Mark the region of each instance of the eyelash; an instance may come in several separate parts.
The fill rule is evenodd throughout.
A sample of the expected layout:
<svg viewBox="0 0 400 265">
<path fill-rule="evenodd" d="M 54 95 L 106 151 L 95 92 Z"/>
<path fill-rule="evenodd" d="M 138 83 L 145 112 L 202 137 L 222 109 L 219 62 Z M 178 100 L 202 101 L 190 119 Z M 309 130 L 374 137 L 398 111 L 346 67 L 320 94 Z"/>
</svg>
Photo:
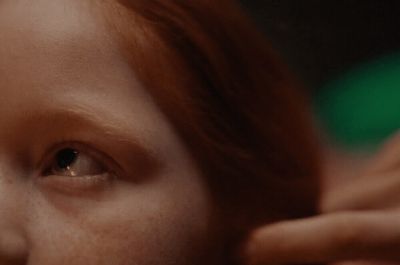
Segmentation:
<svg viewBox="0 0 400 265">
<path fill-rule="evenodd" d="M 39 179 L 49 179 L 56 177 L 62 178 L 67 181 L 79 186 L 79 182 L 82 182 L 82 186 L 83 185 L 89 186 L 91 181 L 94 184 L 99 184 L 99 182 L 113 181 L 119 174 L 120 170 L 119 166 L 112 158 L 96 148 L 94 148 L 87 144 L 81 142 L 75 141 L 62 141 L 62 142 L 55 144 L 44 153 L 43 158 L 39 162 L 39 171 L 37 175 Z M 104 174 L 96 175 L 89 175 L 77 177 L 53 175 L 45 173 L 50 171 L 56 157 L 57 153 L 64 149 L 73 149 L 78 151 L 94 159 L 104 167 L 104 172 L 107 173 L 107 177 L 105 178 Z"/>
</svg>

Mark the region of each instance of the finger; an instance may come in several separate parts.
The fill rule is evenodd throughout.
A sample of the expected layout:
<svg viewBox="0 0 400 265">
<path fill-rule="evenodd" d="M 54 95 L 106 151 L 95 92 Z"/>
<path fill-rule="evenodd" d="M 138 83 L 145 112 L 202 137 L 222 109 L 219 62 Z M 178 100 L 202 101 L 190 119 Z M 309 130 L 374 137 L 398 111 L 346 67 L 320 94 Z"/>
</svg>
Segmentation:
<svg viewBox="0 0 400 265">
<path fill-rule="evenodd" d="M 399 215 L 380 212 L 370 213 L 349 212 L 328 215 L 295 221 L 289 221 L 267 226 L 259 229 L 253 233 L 244 248 L 242 255 L 244 260 L 247 265 L 321 263 L 343 261 L 347 260 L 374 259 L 396 261 L 400 261 L 400 234 Z"/>
<path fill-rule="evenodd" d="M 364 175 L 370 175 L 374 176 L 378 173 L 381 173 L 391 171 L 394 169 L 399 169 L 400 155 L 400 132 L 397 132 L 388 139 L 370 162 L 368 167 L 365 170 Z"/>
<path fill-rule="evenodd" d="M 363 171 L 360 177 L 346 183 L 346 185 L 342 185 L 338 188 L 324 192 L 320 205 L 321 212 L 330 212 L 346 210 L 358 210 L 400 207 L 400 133 L 396 133 L 388 140 L 370 162 L 368 167 Z"/>
<path fill-rule="evenodd" d="M 400 207 L 400 172 L 393 172 L 392 174 L 386 175 L 378 175 L 373 178 L 360 179 L 355 181 L 344 187 L 326 192 L 321 198 L 320 207 L 321 212 L 328 213 L 340 211 L 381 209 L 398 208 Z"/>
</svg>

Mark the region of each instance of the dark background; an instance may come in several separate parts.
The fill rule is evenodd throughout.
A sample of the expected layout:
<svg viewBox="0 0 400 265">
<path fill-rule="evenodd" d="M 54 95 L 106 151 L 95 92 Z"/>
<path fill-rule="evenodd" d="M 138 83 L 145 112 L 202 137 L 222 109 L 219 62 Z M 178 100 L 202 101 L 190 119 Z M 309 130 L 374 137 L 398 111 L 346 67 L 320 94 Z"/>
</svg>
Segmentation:
<svg viewBox="0 0 400 265">
<path fill-rule="evenodd" d="M 258 24 L 291 67 L 310 89 L 317 89 L 332 79 L 354 66 L 395 51 L 400 50 L 400 1 L 382 0 L 241 0 L 242 4 L 250 13 Z"/>
</svg>

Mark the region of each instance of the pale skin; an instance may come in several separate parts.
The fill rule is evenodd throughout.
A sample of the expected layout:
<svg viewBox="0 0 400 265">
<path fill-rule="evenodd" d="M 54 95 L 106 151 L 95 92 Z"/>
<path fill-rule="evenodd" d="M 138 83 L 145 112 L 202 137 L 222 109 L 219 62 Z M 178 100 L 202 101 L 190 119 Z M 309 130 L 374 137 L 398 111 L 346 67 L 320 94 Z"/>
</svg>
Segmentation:
<svg viewBox="0 0 400 265">
<path fill-rule="evenodd" d="M 400 169 L 399 165 L 400 149 L 400 134 L 395 134 L 374 157 L 365 161 L 364 168 L 354 177 L 345 182 L 339 183 L 333 188 L 327 188 L 322 195 L 320 206 L 322 214 L 316 217 L 300 220 L 283 222 L 262 227 L 253 232 L 243 252 L 245 263 L 253 265 L 270 264 L 338 263 L 357 264 L 400 264 L 400 258 L 400 197 L 399 193 L 400 181 Z"/>
<path fill-rule="evenodd" d="M 0 264 L 52 265 L 57 264 L 80 265 L 108 265 L 195 264 L 209 233 L 212 208 L 209 194 L 197 167 L 174 130 L 122 56 L 100 17 L 86 1 L 58 0 L 23 1 L 9 0 L 0 2 L 0 136 Z"/>
<path fill-rule="evenodd" d="M 0 146 L 0 264 L 18 264 L 41 265 L 60 264 L 81 265 L 85 264 L 195 265 L 209 239 L 212 210 L 211 198 L 196 165 L 180 139 L 125 60 L 101 17 L 89 2 L 77 0 L 6 0 L 0 3 Z M 321 203 L 324 216 L 267 226 L 255 231 L 248 244 L 246 253 L 249 264 L 273 264 L 331 262 L 360 259 L 377 259 L 381 261 L 399 261 L 400 234 L 397 187 L 399 183 L 396 150 L 400 150 L 398 140 L 379 156 L 374 168 L 368 169 L 363 179 L 342 190 L 333 190 L 325 195 Z M 72 163 L 67 162 L 74 155 Z M 211 260 L 202 264 L 212 264 Z"/>
</svg>

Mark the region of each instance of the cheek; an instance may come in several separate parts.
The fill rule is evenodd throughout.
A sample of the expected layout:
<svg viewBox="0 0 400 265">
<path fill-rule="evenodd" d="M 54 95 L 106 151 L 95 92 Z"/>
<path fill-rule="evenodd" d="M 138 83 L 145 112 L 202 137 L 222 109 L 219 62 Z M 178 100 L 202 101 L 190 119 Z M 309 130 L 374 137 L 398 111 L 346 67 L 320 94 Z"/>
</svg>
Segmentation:
<svg viewBox="0 0 400 265">
<path fill-rule="evenodd" d="M 147 265 L 158 264 L 192 264 L 196 262 L 192 258 L 199 253 L 205 244 L 209 228 L 210 214 L 208 195 L 204 191 L 201 184 L 194 181 L 170 181 L 166 180 L 139 186 L 127 183 L 120 183 L 109 193 L 98 199 L 71 198 L 63 195 L 53 194 L 46 196 L 39 196 L 35 205 L 37 214 L 31 221 L 31 235 L 33 244 L 31 255 L 31 264 L 37 265 L 58 264 L 82 265 L 91 264 L 112 264 L 116 265 L 129 264 Z"/>
</svg>

